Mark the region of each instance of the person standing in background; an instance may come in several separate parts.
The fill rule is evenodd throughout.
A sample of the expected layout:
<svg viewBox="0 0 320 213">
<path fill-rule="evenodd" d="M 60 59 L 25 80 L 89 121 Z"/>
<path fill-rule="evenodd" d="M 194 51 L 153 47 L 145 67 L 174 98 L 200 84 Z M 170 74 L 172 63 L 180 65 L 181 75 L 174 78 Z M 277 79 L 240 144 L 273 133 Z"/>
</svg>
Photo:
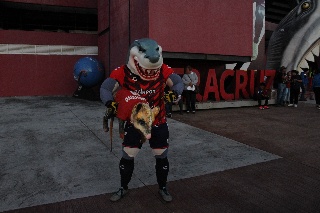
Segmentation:
<svg viewBox="0 0 320 213">
<path fill-rule="evenodd" d="M 313 90 L 315 94 L 316 105 L 317 109 L 320 109 L 320 72 L 318 71 L 317 70 L 314 74 L 313 80 L 312 84 Z"/>
<path fill-rule="evenodd" d="M 278 72 L 277 73 L 275 81 L 277 82 L 277 105 L 275 106 L 284 106 L 284 98 L 286 87 L 285 80 L 286 82 L 286 67 L 282 66 Z"/>
<path fill-rule="evenodd" d="M 263 110 L 264 109 L 269 109 L 268 105 L 269 97 L 269 93 L 267 89 L 266 88 L 266 84 L 263 82 L 262 84 L 261 82 L 257 91 L 257 95 L 258 105 L 259 109 Z M 262 100 L 266 100 L 265 101 L 264 105 L 262 105 Z"/>
<path fill-rule="evenodd" d="M 195 86 L 198 82 L 198 78 L 196 74 L 197 73 L 192 72 L 192 68 L 191 66 L 187 66 L 185 69 L 184 75 L 183 75 L 182 79 L 184 86 L 184 95 L 186 99 L 186 105 L 187 111 L 185 112 L 189 113 L 191 110 L 193 114 L 194 112 L 195 114 L 195 105 L 196 99 Z"/>
<path fill-rule="evenodd" d="M 286 88 L 285 92 L 284 103 L 288 105 L 290 102 L 290 85 L 291 77 L 291 73 L 290 70 L 287 74 L 286 79 Z"/>
<path fill-rule="evenodd" d="M 298 99 L 300 91 L 302 81 L 301 76 L 298 72 L 299 71 L 293 70 L 291 72 L 290 90 L 290 104 L 288 106 L 290 107 L 295 106 L 293 107 L 297 107 L 298 103 Z"/>
<path fill-rule="evenodd" d="M 309 70 L 305 70 L 307 71 L 301 72 L 300 76 L 301 75 L 302 82 L 301 87 L 302 90 L 301 95 L 299 101 L 307 101 L 307 99 L 305 97 L 305 93 L 308 87 L 309 80 L 308 78 Z"/>
</svg>

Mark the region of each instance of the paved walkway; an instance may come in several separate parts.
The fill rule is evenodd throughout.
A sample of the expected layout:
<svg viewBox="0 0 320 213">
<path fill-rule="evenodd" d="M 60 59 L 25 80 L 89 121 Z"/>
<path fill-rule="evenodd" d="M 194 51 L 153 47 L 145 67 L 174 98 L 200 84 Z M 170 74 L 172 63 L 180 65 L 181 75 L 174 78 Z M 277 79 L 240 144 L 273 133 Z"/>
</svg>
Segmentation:
<svg viewBox="0 0 320 213">
<path fill-rule="evenodd" d="M 26 97 L 24 98 L 0 98 L 0 106 L 2 111 L 0 137 L 0 212 L 177 212 L 320 212 L 320 206 L 320 150 L 319 139 L 320 111 L 315 108 L 313 101 L 299 103 L 299 108 L 273 107 L 269 110 L 259 110 L 255 107 L 207 110 L 197 111 L 196 115 L 180 115 L 174 112 L 173 119 L 168 120 L 170 131 L 170 161 L 169 190 L 175 199 L 170 203 L 164 203 L 158 195 L 154 171 L 154 160 L 146 143 L 137 158 L 134 176 L 130 184 L 130 193 L 120 202 L 112 203 L 108 200 L 112 192 L 118 188 L 119 180 L 118 164 L 120 156 L 121 145 L 116 127 L 114 131 L 113 152 L 110 152 L 109 135 L 103 132 L 101 118 L 105 109 L 101 103 L 63 97 Z"/>
</svg>

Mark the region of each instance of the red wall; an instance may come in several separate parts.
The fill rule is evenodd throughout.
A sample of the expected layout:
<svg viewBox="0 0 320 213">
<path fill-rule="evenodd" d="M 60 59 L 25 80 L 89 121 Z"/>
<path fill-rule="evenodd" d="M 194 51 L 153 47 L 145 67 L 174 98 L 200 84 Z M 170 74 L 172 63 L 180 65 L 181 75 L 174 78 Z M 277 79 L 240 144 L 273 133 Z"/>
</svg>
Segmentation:
<svg viewBox="0 0 320 213">
<path fill-rule="evenodd" d="M 122 65 L 126 63 L 126 61 L 129 45 L 136 39 L 148 37 L 149 31 L 149 15 L 148 4 L 149 0 L 109 0 L 110 8 L 110 13 L 109 17 L 110 21 L 110 30 L 108 31 L 110 38 L 110 60 L 108 65 L 106 65 L 107 69 L 111 71 L 117 67 Z M 103 12 L 99 13 L 99 23 L 103 16 Z M 98 11 L 102 11 L 106 9 L 103 8 L 98 8 Z M 105 26 L 108 24 L 101 24 Z M 106 0 L 99 0 L 102 1 L 108 1 Z"/>
<path fill-rule="evenodd" d="M 0 96 L 31 96 L 42 95 L 46 96 L 55 95 L 70 95 L 70 97 L 77 88 L 77 84 L 73 77 L 73 67 L 76 61 L 82 57 L 80 56 L 55 56 L 25 55 L 0 55 L 0 61 L 6 62 L 1 64 L 0 81 Z"/>
<path fill-rule="evenodd" d="M 110 19 L 109 8 L 109 1 L 105 0 L 98 0 L 98 35 L 99 33 L 98 40 L 98 48 L 99 46 L 98 60 L 101 61 L 105 68 L 105 75 L 108 76 L 110 75 L 109 62 L 109 41 L 110 37 L 109 24 Z"/>
<path fill-rule="evenodd" d="M 162 46 L 165 51 L 172 52 L 202 53 L 209 54 L 248 56 L 252 56 L 252 40 L 253 22 L 252 18 L 253 14 L 252 1 L 244 0 L 225 0 L 221 1 L 205 0 L 198 1 L 176 0 L 149 0 L 149 33 L 150 37 L 156 40 Z"/>
<path fill-rule="evenodd" d="M 147 0 L 131 0 L 130 3 L 130 43 L 137 39 L 149 37 L 149 11 L 148 7 L 149 5 L 149 1 Z M 150 13 L 153 15 L 154 11 Z"/>
<path fill-rule="evenodd" d="M 106 30 L 103 35 L 104 39 L 100 36 L 99 39 L 99 55 L 102 45 L 111 49 L 102 52 L 109 52 L 108 59 L 98 56 L 105 62 L 106 72 L 106 77 L 115 68 L 126 63 L 127 54 L 129 45 L 136 39 L 140 38 L 149 37 L 155 39 L 163 48 L 165 52 L 199 53 L 225 55 L 248 56 L 252 56 L 252 1 L 242 0 L 226 0 L 218 3 L 211 0 L 202 0 L 195 3 L 194 1 L 178 0 L 98 0 L 99 32 Z"/>
<path fill-rule="evenodd" d="M 162 46 L 164 51 L 168 52 L 199 53 L 225 55 L 248 56 L 252 56 L 252 9 L 252 1 L 238 0 L 227 0 L 217 3 L 211 0 L 202 0 L 197 2 L 182 0 L 106 0 L 98 0 L 99 32 L 106 31 L 99 37 L 99 59 L 104 62 L 106 70 L 106 77 L 109 76 L 110 72 L 117 67 L 126 63 L 127 54 L 129 45 L 136 39 L 140 38 L 149 37 L 154 39 Z M 110 48 L 105 51 L 104 48 Z M 100 55 L 103 51 L 103 56 Z"/>
<path fill-rule="evenodd" d="M 109 32 L 109 23 L 110 19 L 109 8 L 109 2 L 106 0 L 98 0 L 98 32 L 99 34 L 104 32 L 105 33 L 107 33 Z M 105 32 L 104 31 L 108 30 Z"/>
<path fill-rule="evenodd" d="M 110 3 L 110 59 L 109 67 L 112 70 L 126 62 L 127 52 L 130 43 L 129 38 L 129 0 L 111 0 Z"/>
<path fill-rule="evenodd" d="M 98 52 L 99 50 L 98 56 L 98 60 L 104 65 L 105 71 L 105 75 L 106 77 L 110 75 L 109 60 L 110 56 L 109 47 L 109 33 L 107 33 L 100 36 L 99 35 L 98 42 Z"/>
<path fill-rule="evenodd" d="M 77 87 L 77 83 L 73 78 L 73 70 L 75 62 L 84 56 L 82 55 L 73 56 L 61 55 L 38 55 L 16 54 L 0 54 L 0 59 L 1 63 L 0 68 L 0 96 L 22 96 L 45 95 L 72 95 Z M 76 34 L 41 32 L 34 32 L 7 30 L 0 30 L 0 44 L 19 44 L 60 45 L 83 46 L 97 46 L 97 35 Z"/>
<path fill-rule="evenodd" d="M 16 2 L 90 8 L 98 8 L 98 35 L 75 34 L 61 33 L 0 30 L 0 44 L 27 44 L 50 45 L 99 46 L 99 54 L 98 58 L 105 65 L 107 77 L 114 68 L 126 63 L 128 48 L 134 39 L 148 37 L 155 39 L 163 48 L 167 52 L 216 54 L 221 55 L 252 56 L 252 1 L 242 0 L 226 0 L 222 1 L 204 0 L 198 1 L 176 0 L 57 0 L 9 0 Z M 85 56 L 47 55 L 30 55 L 12 54 L 0 55 L 0 96 L 57 95 L 72 95 L 76 88 L 76 82 L 73 78 L 73 66 L 78 59 Z M 198 63 L 208 63 L 204 61 Z"/>
</svg>

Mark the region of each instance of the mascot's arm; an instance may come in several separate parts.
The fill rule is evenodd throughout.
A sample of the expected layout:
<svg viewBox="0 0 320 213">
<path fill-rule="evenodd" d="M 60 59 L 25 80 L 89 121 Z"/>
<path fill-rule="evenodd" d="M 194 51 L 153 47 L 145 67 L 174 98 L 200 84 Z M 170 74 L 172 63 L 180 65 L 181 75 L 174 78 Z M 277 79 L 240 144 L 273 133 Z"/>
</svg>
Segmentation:
<svg viewBox="0 0 320 213">
<path fill-rule="evenodd" d="M 183 91 L 184 87 L 184 85 L 180 76 L 174 73 L 172 73 L 169 77 L 167 81 L 167 85 L 171 88 L 171 90 L 175 91 L 178 95 L 181 95 Z"/>
<path fill-rule="evenodd" d="M 106 105 L 108 104 L 106 103 L 114 100 L 113 95 L 123 83 L 124 75 L 125 75 L 123 69 L 125 68 L 123 67 L 118 67 L 118 68 L 112 71 L 109 78 L 106 79 L 102 84 L 100 88 L 100 97 L 105 106 Z"/>
<path fill-rule="evenodd" d="M 114 100 L 113 96 L 113 92 L 117 91 L 118 87 L 119 89 L 119 84 L 115 79 L 111 78 L 107 78 L 102 84 L 100 88 L 100 97 L 103 103 L 107 108 L 106 109 L 105 115 L 105 119 L 108 119 L 116 116 L 117 112 L 117 104 Z"/>
<path fill-rule="evenodd" d="M 180 76 L 174 73 L 173 73 L 168 77 L 167 82 L 167 84 L 176 95 L 177 99 L 173 102 L 176 103 L 180 102 L 182 91 L 183 93 L 184 85 Z"/>
<path fill-rule="evenodd" d="M 101 100 L 105 106 L 108 103 L 106 102 L 112 101 L 114 100 L 113 96 L 113 92 L 116 91 L 119 86 L 118 82 L 115 79 L 111 78 L 107 78 L 102 84 L 100 88 L 100 96 Z"/>
</svg>

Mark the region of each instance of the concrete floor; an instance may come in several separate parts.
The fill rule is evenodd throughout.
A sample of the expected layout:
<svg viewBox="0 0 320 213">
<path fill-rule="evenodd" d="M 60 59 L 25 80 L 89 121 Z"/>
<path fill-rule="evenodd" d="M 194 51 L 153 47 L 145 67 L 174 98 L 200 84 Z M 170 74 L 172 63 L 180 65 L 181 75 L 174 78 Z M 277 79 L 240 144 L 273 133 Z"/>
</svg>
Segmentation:
<svg viewBox="0 0 320 213">
<path fill-rule="evenodd" d="M 102 118 L 105 108 L 100 102 L 94 102 L 66 97 L 12 97 L 10 98 L 0 98 L 1 115 L 0 120 L 1 127 L 0 132 L 0 212 L 45 204 L 109 193 L 115 191 L 119 185 L 119 177 L 118 164 L 121 157 L 121 141 L 118 136 L 117 128 L 113 129 L 113 152 L 110 152 L 110 135 L 102 131 Z M 179 180 L 260 163 L 280 159 L 279 156 L 199 128 L 181 122 L 177 119 L 167 119 L 170 131 L 170 147 L 169 156 L 170 166 L 169 181 Z M 136 158 L 134 175 L 129 187 L 136 188 L 156 184 L 154 167 L 155 161 L 147 142 Z M 203 123 L 210 125 L 204 116 Z M 117 121 L 113 125 L 117 127 Z"/>
</svg>

